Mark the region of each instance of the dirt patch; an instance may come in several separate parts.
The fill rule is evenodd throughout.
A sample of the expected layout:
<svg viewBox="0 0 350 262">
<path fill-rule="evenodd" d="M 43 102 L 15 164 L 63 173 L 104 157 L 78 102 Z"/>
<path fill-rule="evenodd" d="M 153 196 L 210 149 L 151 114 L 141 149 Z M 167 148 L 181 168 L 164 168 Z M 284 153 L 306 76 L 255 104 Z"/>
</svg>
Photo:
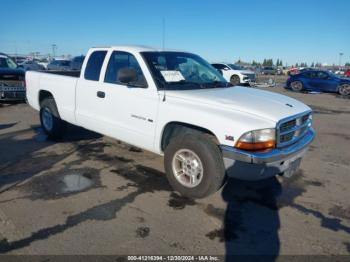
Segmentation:
<svg viewBox="0 0 350 262">
<path fill-rule="evenodd" d="M 341 218 L 345 219 L 350 220 L 350 208 L 348 207 L 344 208 L 340 206 L 336 205 L 329 209 L 328 214 L 332 216 Z"/>
<path fill-rule="evenodd" d="M 150 228 L 148 227 L 141 227 L 137 228 L 136 232 L 136 236 L 140 238 L 145 238 L 149 236 L 150 232 Z"/>
<path fill-rule="evenodd" d="M 316 106 L 310 105 L 310 106 L 312 109 L 314 114 L 326 114 L 330 115 L 345 114 L 350 114 L 350 111 L 346 110 L 339 110 L 327 108 L 326 107 Z"/>
<path fill-rule="evenodd" d="M 196 204 L 196 202 L 192 199 L 190 199 L 186 197 L 180 195 L 176 193 L 172 192 L 170 195 L 170 198 L 168 202 L 168 206 L 172 207 L 174 209 L 179 210 L 183 209 L 187 206 L 192 206 Z"/>
</svg>

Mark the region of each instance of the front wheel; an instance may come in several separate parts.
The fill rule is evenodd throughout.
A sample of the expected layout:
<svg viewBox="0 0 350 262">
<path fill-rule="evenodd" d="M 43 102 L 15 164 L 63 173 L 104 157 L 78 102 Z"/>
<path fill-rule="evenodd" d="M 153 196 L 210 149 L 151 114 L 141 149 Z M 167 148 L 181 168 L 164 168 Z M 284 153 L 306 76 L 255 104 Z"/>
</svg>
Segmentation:
<svg viewBox="0 0 350 262">
<path fill-rule="evenodd" d="M 235 75 L 233 75 L 230 79 L 230 83 L 235 86 L 240 84 L 240 80 L 239 76 Z"/>
<path fill-rule="evenodd" d="M 217 145 L 209 138 L 205 135 L 200 133 L 195 133 L 182 136 L 175 137 L 166 148 L 164 162 L 166 174 L 169 182 L 173 189 L 187 197 L 194 198 L 203 198 L 217 191 L 223 185 L 225 177 L 225 169 L 221 153 Z"/>
<path fill-rule="evenodd" d="M 66 122 L 65 122 L 60 118 L 55 101 L 53 98 L 46 98 L 41 102 L 40 117 L 41 125 L 45 133 L 52 139 L 57 139 L 61 138 L 62 135 L 66 126 Z"/>
<path fill-rule="evenodd" d="M 345 96 L 346 96 L 350 95 L 350 84 L 344 84 L 340 86 L 338 90 L 339 94 Z"/>
<path fill-rule="evenodd" d="M 298 92 L 302 91 L 303 87 L 303 86 L 302 82 L 298 81 L 292 81 L 290 85 L 292 90 L 296 92 Z"/>
</svg>

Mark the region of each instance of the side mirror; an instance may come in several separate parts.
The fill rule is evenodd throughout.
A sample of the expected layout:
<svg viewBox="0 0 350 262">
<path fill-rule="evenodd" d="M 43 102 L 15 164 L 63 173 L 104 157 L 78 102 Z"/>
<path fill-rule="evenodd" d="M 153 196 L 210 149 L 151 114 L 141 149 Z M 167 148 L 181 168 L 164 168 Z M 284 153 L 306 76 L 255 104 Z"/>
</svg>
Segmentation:
<svg viewBox="0 0 350 262">
<path fill-rule="evenodd" d="M 137 74 L 135 69 L 131 68 L 123 68 L 119 70 L 118 69 L 117 76 L 117 80 L 122 83 L 125 84 L 127 84 L 138 81 L 137 80 Z"/>
</svg>

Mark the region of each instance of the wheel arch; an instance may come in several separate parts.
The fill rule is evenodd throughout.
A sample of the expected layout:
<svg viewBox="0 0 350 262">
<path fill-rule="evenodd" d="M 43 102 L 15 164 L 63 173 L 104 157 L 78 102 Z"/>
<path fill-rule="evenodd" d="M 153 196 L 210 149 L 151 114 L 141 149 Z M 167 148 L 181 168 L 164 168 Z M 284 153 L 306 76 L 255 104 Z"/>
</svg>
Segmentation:
<svg viewBox="0 0 350 262">
<path fill-rule="evenodd" d="M 41 106 L 42 101 L 47 98 L 51 98 L 55 99 L 54 98 L 53 94 L 49 91 L 45 90 L 41 89 L 43 90 L 39 90 L 38 98 L 39 106 Z"/>
<path fill-rule="evenodd" d="M 161 137 L 160 146 L 161 152 L 164 152 L 166 148 L 169 144 L 171 140 L 171 138 L 181 134 L 194 132 L 195 133 L 201 133 L 206 135 L 213 141 L 218 145 L 219 145 L 219 141 L 215 134 L 210 130 L 206 128 L 199 126 L 183 122 L 177 121 L 171 121 L 173 122 L 168 122 L 163 128 L 163 129 L 161 133 Z"/>
</svg>

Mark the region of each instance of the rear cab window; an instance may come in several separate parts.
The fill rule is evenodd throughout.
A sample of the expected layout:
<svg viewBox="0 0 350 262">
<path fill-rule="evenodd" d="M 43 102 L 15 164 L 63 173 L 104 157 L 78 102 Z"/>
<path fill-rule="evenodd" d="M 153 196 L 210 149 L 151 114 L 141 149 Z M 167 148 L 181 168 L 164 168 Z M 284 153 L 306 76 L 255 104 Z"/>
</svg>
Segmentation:
<svg viewBox="0 0 350 262">
<path fill-rule="evenodd" d="M 107 51 L 103 50 L 99 51 L 94 51 L 90 56 L 87 63 L 84 74 L 84 77 L 86 80 L 99 81 L 100 74 L 101 70 Z"/>
</svg>

